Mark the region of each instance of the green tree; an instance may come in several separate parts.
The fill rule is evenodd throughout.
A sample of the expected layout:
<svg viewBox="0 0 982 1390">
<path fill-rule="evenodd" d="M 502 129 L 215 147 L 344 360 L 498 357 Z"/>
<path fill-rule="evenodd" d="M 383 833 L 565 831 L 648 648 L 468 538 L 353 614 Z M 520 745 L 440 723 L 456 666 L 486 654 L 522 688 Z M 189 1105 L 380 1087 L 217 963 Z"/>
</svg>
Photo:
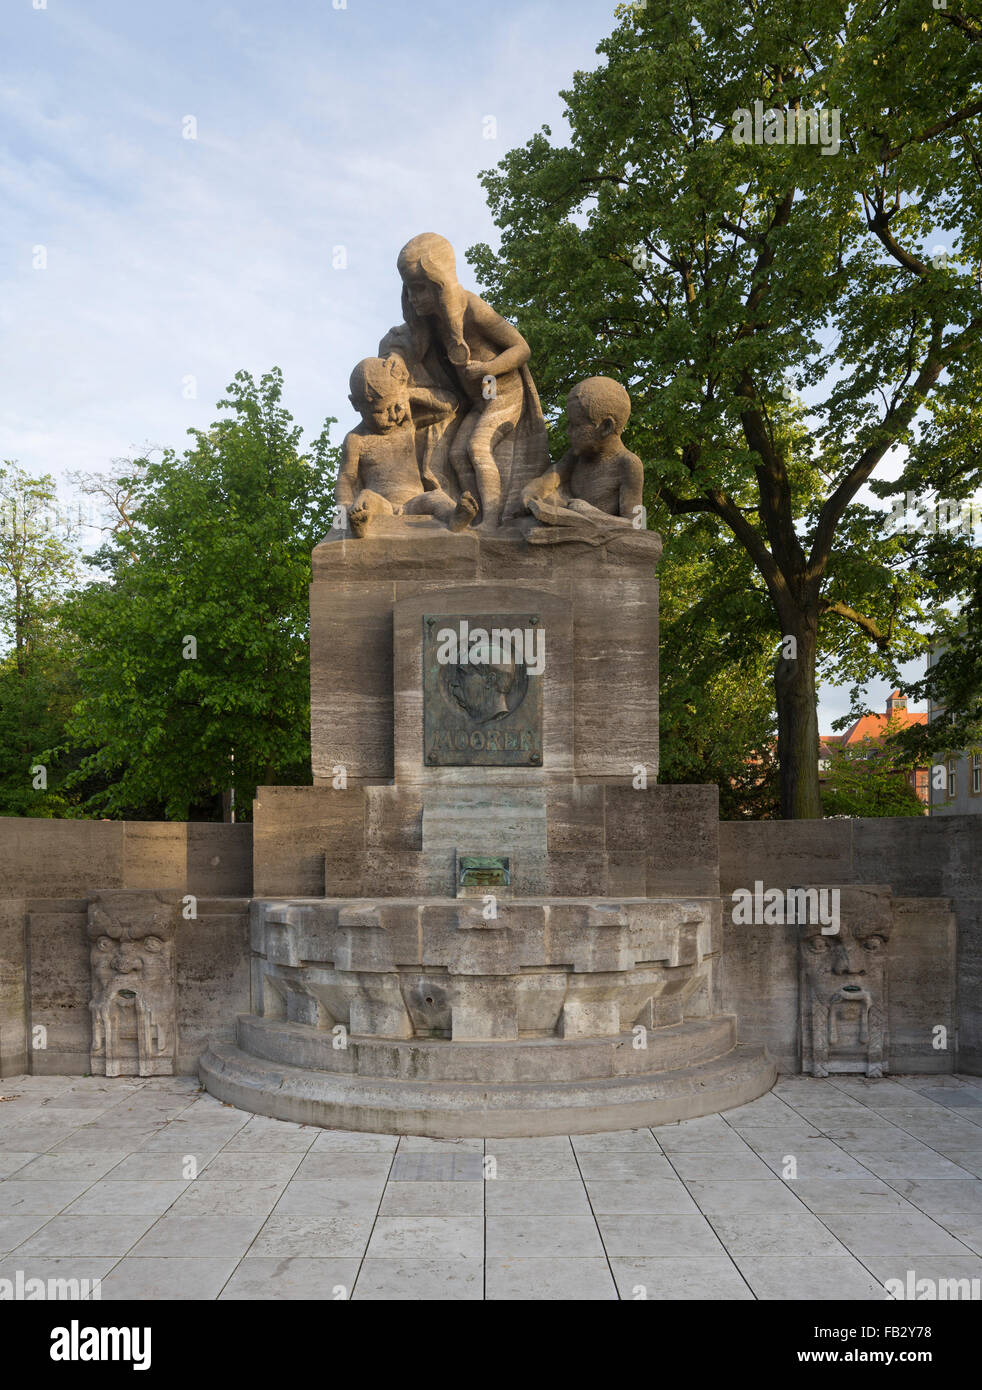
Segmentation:
<svg viewBox="0 0 982 1390">
<path fill-rule="evenodd" d="M 195 442 L 182 458 L 169 451 L 114 481 L 126 497 L 126 524 L 117 526 L 98 557 L 107 578 L 78 591 L 67 613 L 78 647 L 81 694 L 68 728 L 74 746 L 88 751 L 76 776 L 104 782 L 87 804 L 111 815 L 162 815 L 174 819 L 229 817 L 233 789 L 238 815 L 248 818 L 257 784 L 309 782 L 309 674 L 307 624 L 311 550 L 330 527 L 331 478 L 338 466 L 326 426 L 307 453 L 301 451 L 301 431 L 281 404 L 282 376 L 275 368 L 258 383 L 239 371 L 220 405 L 230 411 L 207 431 L 190 431 Z"/>
<path fill-rule="evenodd" d="M 0 726 L 0 814 L 23 816 L 54 816 L 66 813 L 70 802 L 54 781 L 48 750 L 61 740 L 73 693 L 72 661 L 59 620 L 59 598 L 78 574 L 78 553 L 68 531 L 61 523 L 55 483 L 49 475 L 35 477 L 9 461 L 0 466 Z"/>
<path fill-rule="evenodd" d="M 661 782 L 719 784 L 721 819 L 768 818 L 778 813 L 779 803 L 775 749 L 776 729 L 770 685 L 772 655 L 760 641 L 761 628 L 766 626 L 767 595 L 746 554 L 726 540 L 705 518 L 683 532 L 670 519 L 666 526 L 665 557 L 661 566 L 660 699 Z"/>
<path fill-rule="evenodd" d="M 819 817 L 817 677 L 862 680 L 894 672 L 924 645 L 917 628 L 931 585 L 909 564 L 907 544 L 856 498 L 882 461 L 902 447 L 918 457 L 926 401 L 969 407 L 980 375 L 982 324 L 975 267 L 982 257 L 979 25 L 960 0 L 939 11 L 919 0 L 761 4 L 753 0 L 670 0 L 624 9 L 595 72 L 578 72 L 565 98 L 572 139 L 560 146 L 547 127 L 482 178 L 502 239 L 499 253 L 478 245 L 469 256 L 497 307 L 517 318 L 531 343 L 543 402 L 554 410 L 575 380 L 594 372 L 624 379 L 635 399 L 632 446 L 648 463 L 651 487 L 677 518 L 708 518 L 748 554 L 769 597 L 760 642 L 777 656 L 773 665 L 782 815 Z M 787 123 L 824 111 L 818 142 L 776 141 L 777 116 L 767 118 L 762 143 L 736 143 L 737 112 L 754 112 L 756 101 Z M 942 236 L 953 255 L 933 253 Z"/>
<path fill-rule="evenodd" d="M 925 815 L 926 809 L 908 780 L 913 770 L 913 764 L 897 747 L 894 740 L 900 721 L 887 721 L 882 741 L 866 737 L 859 744 L 832 748 L 825 775 L 827 780 L 822 790 L 822 803 L 826 816 L 883 817 Z"/>
</svg>

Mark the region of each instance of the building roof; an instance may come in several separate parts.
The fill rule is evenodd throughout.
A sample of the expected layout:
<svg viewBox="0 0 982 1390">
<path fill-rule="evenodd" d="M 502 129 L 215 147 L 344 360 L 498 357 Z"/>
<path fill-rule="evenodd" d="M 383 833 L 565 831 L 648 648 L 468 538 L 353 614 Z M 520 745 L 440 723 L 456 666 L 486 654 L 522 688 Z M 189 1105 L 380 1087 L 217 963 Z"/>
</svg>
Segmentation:
<svg viewBox="0 0 982 1390">
<path fill-rule="evenodd" d="M 887 724 L 892 721 L 895 727 L 906 727 L 928 723 L 928 712 L 912 712 L 904 708 L 890 709 L 893 700 L 904 701 L 899 691 L 893 691 L 888 700 L 887 712 L 866 714 L 857 719 L 843 735 L 820 735 L 820 743 L 833 746 L 851 746 L 863 742 L 866 738 L 877 742 L 883 737 Z"/>
</svg>

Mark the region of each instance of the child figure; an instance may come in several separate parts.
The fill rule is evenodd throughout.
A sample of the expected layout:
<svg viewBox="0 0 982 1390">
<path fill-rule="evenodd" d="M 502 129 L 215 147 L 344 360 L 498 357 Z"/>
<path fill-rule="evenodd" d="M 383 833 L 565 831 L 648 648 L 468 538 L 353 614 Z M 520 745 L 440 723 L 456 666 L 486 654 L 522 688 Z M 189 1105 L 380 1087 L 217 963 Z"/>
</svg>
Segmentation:
<svg viewBox="0 0 982 1390">
<path fill-rule="evenodd" d="M 508 484 L 535 475 L 547 455 L 541 407 L 527 365 L 531 350 L 521 334 L 478 296 L 462 288 L 457 279 L 453 248 L 445 238 L 429 232 L 413 238 L 400 252 L 397 265 L 404 284 L 403 309 L 410 336 L 410 357 L 416 364 L 431 364 L 435 376 L 458 388 L 464 409 L 450 448 L 450 465 L 462 489 L 474 486 L 482 504 L 482 525 L 491 530 L 501 523 L 503 502 L 510 501 Z M 495 452 L 502 438 L 516 431 L 510 474 L 504 479 Z"/>
<path fill-rule="evenodd" d="M 478 502 L 465 491 L 456 504 L 428 471 L 421 471 L 416 455 L 413 407 L 420 416 L 450 414 L 456 406 L 439 393 L 418 387 L 410 389 L 408 373 L 399 356 L 386 358 L 364 358 L 351 374 L 349 402 L 362 417 L 362 423 L 346 435 L 342 448 L 342 463 L 336 488 L 336 502 L 348 508 L 348 517 L 354 537 L 363 537 L 374 515 L 424 514 L 435 516 L 455 532 L 470 526 L 478 511 Z"/>
<path fill-rule="evenodd" d="M 573 387 L 567 398 L 569 448 L 560 461 L 526 486 L 521 497 L 528 510 L 546 525 L 572 528 L 567 538 L 601 539 L 614 528 L 642 525 L 643 466 L 640 459 L 624 446 L 621 436 L 630 416 L 630 398 L 622 385 L 608 377 L 591 377 Z M 538 532 L 529 537 L 540 542 L 565 537 Z"/>
</svg>

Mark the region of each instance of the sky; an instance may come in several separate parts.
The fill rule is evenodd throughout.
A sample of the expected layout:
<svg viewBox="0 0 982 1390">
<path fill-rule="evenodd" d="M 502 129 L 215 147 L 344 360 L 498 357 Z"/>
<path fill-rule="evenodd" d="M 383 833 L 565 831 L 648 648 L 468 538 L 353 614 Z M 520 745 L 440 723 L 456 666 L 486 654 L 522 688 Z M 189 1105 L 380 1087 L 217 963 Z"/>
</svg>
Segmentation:
<svg viewBox="0 0 982 1390">
<path fill-rule="evenodd" d="M 561 96 L 576 70 L 597 67 L 596 44 L 615 26 L 613 0 L 506 0 L 470 5 L 454 0 L 35 0 L 4 0 L 0 36 L 0 457 L 62 480 L 73 470 L 98 471 L 149 446 L 185 448 L 188 427 L 207 428 L 235 371 L 284 370 L 286 406 L 310 438 L 334 415 L 336 442 L 356 421 L 347 400 L 349 371 L 401 317 L 396 254 L 410 236 L 437 231 L 456 245 L 461 282 L 477 290 L 463 253 L 477 241 L 498 242 L 478 176 L 547 123 L 559 139 L 565 131 Z M 823 687 L 819 708 L 823 732 L 849 707 L 845 692 Z M 870 686 L 871 707 L 882 709 L 888 687 L 877 681 Z"/>
</svg>

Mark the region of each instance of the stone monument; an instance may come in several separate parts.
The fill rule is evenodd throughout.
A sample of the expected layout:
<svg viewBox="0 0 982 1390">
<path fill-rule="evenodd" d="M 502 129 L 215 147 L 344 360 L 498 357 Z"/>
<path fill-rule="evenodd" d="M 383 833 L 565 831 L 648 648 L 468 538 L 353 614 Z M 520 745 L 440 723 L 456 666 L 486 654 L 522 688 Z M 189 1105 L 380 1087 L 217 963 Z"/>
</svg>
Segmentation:
<svg viewBox="0 0 982 1390">
<path fill-rule="evenodd" d="M 253 1011 L 238 1019 L 236 1043 L 214 1042 L 201 1060 L 201 1079 L 212 1094 L 259 1113 L 328 1126 L 449 1137 L 587 1132 L 661 1123 L 726 1109 L 759 1096 L 773 1084 L 776 1070 L 762 1049 L 737 1043 L 735 1017 L 720 1012 L 715 966 L 721 949 L 717 789 L 658 785 L 658 535 L 644 528 L 641 461 L 621 442 L 631 408 L 626 390 L 610 378 L 589 378 L 569 392 L 569 451 L 553 466 L 525 339 L 457 279 L 453 250 L 444 238 L 424 233 L 399 253 L 404 320 L 352 374 L 351 399 L 362 421 L 344 440 L 336 525 L 314 552 L 310 600 L 313 787 L 259 789 L 254 815 Z"/>
</svg>

